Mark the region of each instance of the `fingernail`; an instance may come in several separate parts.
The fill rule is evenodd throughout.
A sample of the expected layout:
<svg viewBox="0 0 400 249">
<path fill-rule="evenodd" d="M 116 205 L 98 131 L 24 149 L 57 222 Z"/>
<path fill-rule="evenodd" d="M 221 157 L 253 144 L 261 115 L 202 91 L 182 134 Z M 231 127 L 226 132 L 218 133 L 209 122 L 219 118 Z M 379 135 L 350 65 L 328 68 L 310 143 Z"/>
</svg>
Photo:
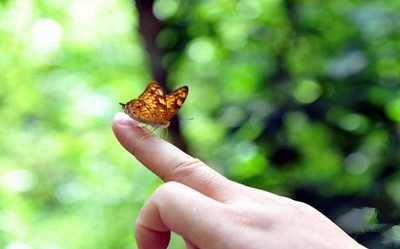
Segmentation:
<svg viewBox="0 0 400 249">
<path fill-rule="evenodd" d="M 119 112 L 117 113 L 116 113 L 114 117 L 114 121 L 119 125 L 124 126 L 132 126 L 133 123 L 131 118 L 127 115 L 125 113 Z"/>
</svg>

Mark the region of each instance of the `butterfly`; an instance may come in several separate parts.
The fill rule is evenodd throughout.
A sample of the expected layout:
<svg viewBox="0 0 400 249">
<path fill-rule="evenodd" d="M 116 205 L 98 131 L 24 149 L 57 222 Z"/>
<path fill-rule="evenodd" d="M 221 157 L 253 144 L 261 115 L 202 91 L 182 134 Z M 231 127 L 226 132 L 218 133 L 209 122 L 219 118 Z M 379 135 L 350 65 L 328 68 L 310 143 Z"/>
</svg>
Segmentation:
<svg viewBox="0 0 400 249">
<path fill-rule="evenodd" d="M 125 113 L 129 115 L 132 118 L 142 123 L 150 125 L 156 129 L 159 128 L 167 128 L 169 125 L 171 120 L 182 106 L 186 99 L 188 94 L 188 86 L 182 86 L 169 94 L 165 95 L 160 86 L 155 80 L 149 84 L 141 95 L 137 98 L 130 101 L 125 104 L 119 103 L 122 107 Z"/>
</svg>

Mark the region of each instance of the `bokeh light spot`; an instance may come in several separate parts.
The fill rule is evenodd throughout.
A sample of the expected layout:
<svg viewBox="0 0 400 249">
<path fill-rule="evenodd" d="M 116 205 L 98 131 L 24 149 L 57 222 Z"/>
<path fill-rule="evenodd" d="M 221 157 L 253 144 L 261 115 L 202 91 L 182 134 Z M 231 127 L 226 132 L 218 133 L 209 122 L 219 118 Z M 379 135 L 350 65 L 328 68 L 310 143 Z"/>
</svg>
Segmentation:
<svg viewBox="0 0 400 249">
<path fill-rule="evenodd" d="M 353 174 L 360 174 L 366 171 L 368 168 L 370 164 L 370 162 L 368 158 L 363 154 L 358 152 L 348 155 L 345 159 L 344 162 L 345 167 L 347 171 Z"/>
<path fill-rule="evenodd" d="M 30 171 L 23 169 L 15 169 L 7 171 L 3 174 L 2 174 L 0 178 L 1 182 L 0 186 L 2 186 L 1 188 L 10 192 L 22 192 L 27 191 L 31 189 L 36 185 L 37 179 L 35 175 Z"/>
<path fill-rule="evenodd" d="M 38 49 L 45 52 L 54 50 L 58 49 L 62 35 L 62 30 L 60 25 L 55 21 L 51 19 L 41 19 L 34 23 L 32 30 L 33 36 L 33 45 Z"/>
<path fill-rule="evenodd" d="M 364 133 L 367 129 L 369 127 L 369 123 L 367 119 L 363 116 L 359 114 L 353 113 L 349 113 L 343 115 L 338 122 L 341 128 L 348 131 L 352 131 L 358 133 Z"/>
<path fill-rule="evenodd" d="M 388 102 L 385 107 L 385 110 L 388 117 L 392 120 L 398 122 L 400 122 L 400 98 L 398 98 Z"/>
<path fill-rule="evenodd" d="M 314 102 L 320 95 L 321 93 L 321 89 L 319 85 L 315 82 L 311 80 L 305 80 L 301 82 L 300 82 L 294 92 L 294 96 L 298 102 L 303 103 L 305 104 Z"/>
<path fill-rule="evenodd" d="M 177 1 L 171 0 L 159 0 L 154 3 L 153 10 L 155 15 L 158 19 L 163 20 L 167 19 L 171 17 L 177 12 L 179 5 Z"/>
<path fill-rule="evenodd" d="M 242 0 L 238 2 L 236 6 L 238 14 L 244 18 L 249 19 L 254 19 L 258 17 L 262 12 L 262 8 L 260 2 L 256 0 Z"/>
<path fill-rule="evenodd" d="M 214 58 L 215 50 L 214 45 L 209 41 L 207 39 L 199 38 L 190 43 L 188 51 L 189 58 L 196 62 L 201 63 L 206 63 L 212 60 L 213 56 Z"/>
</svg>

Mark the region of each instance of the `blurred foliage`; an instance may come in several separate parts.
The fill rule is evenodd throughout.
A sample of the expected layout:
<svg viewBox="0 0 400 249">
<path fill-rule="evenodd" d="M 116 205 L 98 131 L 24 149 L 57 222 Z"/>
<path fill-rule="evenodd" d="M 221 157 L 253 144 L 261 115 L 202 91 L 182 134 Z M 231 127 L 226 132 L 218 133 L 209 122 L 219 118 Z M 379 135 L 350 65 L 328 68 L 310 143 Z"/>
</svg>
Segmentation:
<svg viewBox="0 0 400 249">
<path fill-rule="evenodd" d="M 135 218 L 145 200 L 161 182 L 124 151 L 113 136 L 110 125 L 114 113 L 121 110 L 118 104 L 137 96 L 152 78 L 148 65 L 159 59 L 167 72 L 171 88 L 185 84 L 190 88 L 189 97 L 180 112 L 181 117 L 194 119 L 180 121 L 185 140 L 190 152 L 233 180 L 309 203 L 328 216 L 359 241 L 370 248 L 391 248 L 399 245 L 400 201 L 400 86 L 400 3 L 396 1 L 334 1 L 218 0 L 192 1 L 164 0 L 154 1 L 153 12 L 163 26 L 156 38 L 156 45 L 166 53 L 162 58 L 149 58 L 144 48 L 145 42 L 137 31 L 139 9 L 130 1 L 79 1 L 75 0 L 47 1 L 0 1 L 0 113 L 3 120 L 0 126 L 0 247 L 9 249 L 50 248 L 135 248 L 132 229 Z M 174 239 L 172 248 L 184 248 L 180 240 Z"/>
</svg>

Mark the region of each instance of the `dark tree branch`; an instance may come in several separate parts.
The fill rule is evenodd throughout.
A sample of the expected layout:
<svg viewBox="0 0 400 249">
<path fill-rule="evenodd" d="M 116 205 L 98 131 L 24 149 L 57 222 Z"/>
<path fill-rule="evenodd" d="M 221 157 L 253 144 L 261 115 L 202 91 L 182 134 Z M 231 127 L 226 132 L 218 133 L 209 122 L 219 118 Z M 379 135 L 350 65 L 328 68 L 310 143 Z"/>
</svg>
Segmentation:
<svg viewBox="0 0 400 249">
<path fill-rule="evenodd" d="M 168 71 L 162 66 L 162 60 L 166 54 L 166 51 L 157 46 L 157 37 L 162 30 L 166 28 L 165 24 L 160 21 L 156 17 L 153 12 L 153 8 L 154 0 L 135 0 L 134 2 L 136 5 L 139 19 L 139 23 L 138 30 L 144 41 L 146 49 L 149 55 L 149 58 L 152 74 L 157 82 L 162 86 L 164 90 L 170 91 L 166 84 L 168 76 Z M 175 145 L 184 151 L 187 151 L 187 145 L 183 139 L 181 135 L 181 131 L 180 127 L 179 122 L 171 122 L 171 123 L 168 129 L 170 137 Z"/>
</svg>

